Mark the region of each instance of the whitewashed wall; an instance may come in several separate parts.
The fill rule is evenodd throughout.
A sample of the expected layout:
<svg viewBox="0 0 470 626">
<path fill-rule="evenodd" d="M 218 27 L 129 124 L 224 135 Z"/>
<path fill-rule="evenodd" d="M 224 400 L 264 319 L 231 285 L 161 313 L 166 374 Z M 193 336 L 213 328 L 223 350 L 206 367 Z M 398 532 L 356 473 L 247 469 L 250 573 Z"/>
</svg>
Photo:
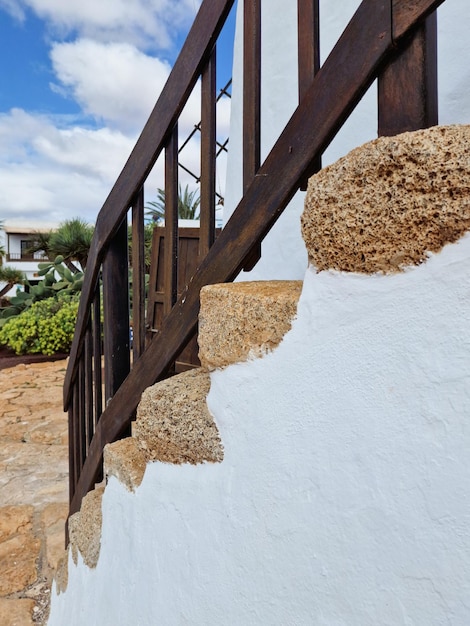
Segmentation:
<svg viewBox="0 0 470 626">
<path fill-rule="evenodd" d="M 285 0 L 271 0 L 262 3 L 263 10 L 262 55 L 262 155 L 266 156 L 283 126 L 297 106 L 297 51 L 296 32 L 297 24 L 296 3 Z M 468 33 L 470 29 L 470 9 L 466 0 L 447 0 L 438 10 L 439 61 L 439 120 L 441 124 L 470 123 L 470 52 L 468 44 Z M 238 279 L 245 280 L 287 278 L 301 279 L 307 265 L 307 255 L 300 236 L 299 217 L 303 207 L 303 193 L 298 193 L 262 245 L 263 258 L 251 273 L 243 273 Z M 241 94 L 241 11 L 239 5 L 233 81 L 232 118 L 225 204 L 225 220 L 232 213 L 241 196 L 242 183 L 241 168 L 242 159 L 241 128 L 242 99 Z M 323 161 L 326 166 L 356 147 L 377 136 L 377 113 L 376 88 L 374 84 L 326 152 Z M 359 5 L 361 0 L 320 0 L 321 36 L 321 54 L 323 62 Z"/>
<path fill-rule="evenodd" d="M 130 494 L 113 477 L 104 493 L 102 549 L 96 570 L 70 564 L 67 593 L 53 597 L 49 626 L 208 625 L 315 625 L 374 626 L 378 624 L 426 626 L 470 624 L 470 420 L 470 359 L 470 236 L 466 236 L 421 266 L 391 277 L 307 271 L 296 321 L 280 346 L 265 358 L 213 372 L 209 402 L 225 447 L 225 460 L 219 465 L 190 466 L 150 465 L 136 494 Z"/>
<path fill-rule="evenodd" d="M 263 277 L 304 277 L 304 287 L 294 327 L 275 351 L 261 359 L 214 372 L 208 404 L 217 421 L 226 451 L 223 464 L 196 466 L 149 465 L 138 492 L 130 494 L 112 477 L 104 494 L 102 550 L 96 570 L 70 563 L 68 591 L 58 597 L 53 592 L 49 626 L 249 625 L 402 626 L 470 625 L 470 390 L 470 239 L 468 235 L 420 266 L 396 276 L 363 276 L 308 270 L 297 218 L 303 201 L 297 200 L 280 230 L 291 229 L 296 255 L 278 245 L 275 235 L 265 247 L 272 260 L 254 273 Z M 439 14 L 441 37 L 441 121 L 469 122 L 470 79 L 465 50 L 468 30 L 464 0 L 449 0 Z M 374 97 L 367 96 L 355 118 L 333 145 L 327 157 L 333 159 L 375 135 Z M 357 2 L 323 2 L 322 13 L 334 39 Z M 270 0 L 271 18 L 282 20 L 283 44 L 271 49 L 286 56 L 290 3 Z M 236 198 L 236 141 L 232 138 L 229 182 Z M 283 99 L 292 89 L 284 87 L 269 114 L 286 104 L 279 117 L 284 120 L 292 103 Z M 286 86 L 294 73 L 286 72 Z"/>
</svg>

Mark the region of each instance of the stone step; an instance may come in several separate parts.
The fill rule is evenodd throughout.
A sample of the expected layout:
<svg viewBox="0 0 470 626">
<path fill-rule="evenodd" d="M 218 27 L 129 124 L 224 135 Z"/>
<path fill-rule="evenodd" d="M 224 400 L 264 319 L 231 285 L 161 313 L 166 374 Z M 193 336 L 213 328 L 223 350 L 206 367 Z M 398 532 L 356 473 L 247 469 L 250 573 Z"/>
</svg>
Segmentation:
<svg viewBox="0 0 470 626">
<path fill-rule="evenodd" d="M 132 436 L 108 445 L 104 448 L 104 476 L 115 476 L 129 491 L 134 491 L 142 481 L 147 463 L 156 461 L 173 464 L 219 462 L 223 460 L 223 445 L 215 422 L 208 409 L 206 400 L 210 387 L 210 370 L 250 358 L 261 356 L 278 345 L 290 327 L 296 312 L 302 285 L 301 281 L 260 281 L 206 286 L 201 293 L 201 305 L 199 339 L 202 367 L 187 371 L 157 383 L 144 391 L 132 429 Z M 101 537 L 101 502 L 104 489 L 102 484 L 84 497 L 80 511 L 69 518 L 70 547 L 75 563 L 78 550 L 88 567 L 95 567 L 98 561 Z M 57 589 L 65 589 L 67 582 L 66 561 L 56 576 Z"/>
<path fill-rule="evenodd" d="M 256 281 L 252 282 L 225 283 L 206 286 L 201 291 L 201 306 L 199 318 L 199 356 L 202 366 L 211 370 L 263 355 L 277 346 L 291 326 L 292 320 L 295 316 L 302 286 L 302 281 Z"/>
</svg>

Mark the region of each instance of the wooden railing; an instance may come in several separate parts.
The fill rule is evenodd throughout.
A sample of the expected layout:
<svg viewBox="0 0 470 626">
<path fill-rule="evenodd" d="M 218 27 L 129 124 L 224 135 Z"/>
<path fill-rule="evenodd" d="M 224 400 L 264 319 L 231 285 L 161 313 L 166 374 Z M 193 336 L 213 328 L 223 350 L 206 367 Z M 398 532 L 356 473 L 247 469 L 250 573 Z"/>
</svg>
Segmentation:
<svg viewBox="0 0 470 626">
<path fill-rule="evenodd" d="M 166 85 L 132 153 L 99 214 L 90 251 L 71 354 L 64 387 L 64 405 L 69 414 L 70 460 L 70 513 L 77 511 L 83 496 L 101 478 L 103 446 L 127 434 L 143 389 L 170 373 L 174 359 L 196 331 L 201 286 L 233 280 L 242 268 L 251 267 L 257 260 L 261 242 L 298 189 L 320 166 L 320 157 L 367 89 L 378 78 L 379 113 L 378 128 L 381 135 L 428 126 L 437 122 L 436 60 L 435 55 L 436 24 L 433 12 L 444 0 L 364 0 L 321 68 L 319 64 L 318 0 L 298 0 L 299 28 L 299 105 L 264 162 L 260 163 L 260 108 L 261 0 L 245 0 L 244 36 L 243 161 L 244 195 L 222 232 L 215 241 L 215 162 L 216 40 L 232 7 L 233 0 L 204 0 L 191 30 Z M 178 118 L 190 94 L 200 77 L 202 97 L 200 259 L 196 272 L 177 301 L 177 188 Z M 145 349 L 143 228 L 144 182 L 161 152 L 165 154 L 166 217 L 165 230 L 165 287 L 164 320 L 160 331 Z M 132 214 L 133 327 L 132 370 L 130 357 L 127 240 L 127 212 Z"/>
</svg>

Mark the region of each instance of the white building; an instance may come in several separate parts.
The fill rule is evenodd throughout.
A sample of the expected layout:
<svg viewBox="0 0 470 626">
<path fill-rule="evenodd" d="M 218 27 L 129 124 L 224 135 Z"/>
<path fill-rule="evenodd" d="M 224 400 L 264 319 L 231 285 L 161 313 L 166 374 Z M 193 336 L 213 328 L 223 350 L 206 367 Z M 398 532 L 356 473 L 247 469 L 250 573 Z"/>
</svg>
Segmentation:
<svg viewBox="0 0 470 626">
<path fill-rule="evenodd" d="M 36 233 L 47 233 L 54 229 L 57 225 L 44 225 L 43 223 L 35 225 L 27 226 L 23 224 L 16 224 L 12 222 L 5 222 L 0 230 L 0 245 L 5 249 L 5 255 L 2 262 L 3 267 L 9 267 L 17 269 L 24 273 L 29 282 L 33 284 L 39 280 L 37 273 L 38 269 L 38 263 L 47 260 L 44 252 L 40 252 L 30 253 L 30 249 Z M 14 295 L 17 288 L 16 285 L 7 295 Z M 0 281 L 0 289 L 5 285 Z"/>
</svg>

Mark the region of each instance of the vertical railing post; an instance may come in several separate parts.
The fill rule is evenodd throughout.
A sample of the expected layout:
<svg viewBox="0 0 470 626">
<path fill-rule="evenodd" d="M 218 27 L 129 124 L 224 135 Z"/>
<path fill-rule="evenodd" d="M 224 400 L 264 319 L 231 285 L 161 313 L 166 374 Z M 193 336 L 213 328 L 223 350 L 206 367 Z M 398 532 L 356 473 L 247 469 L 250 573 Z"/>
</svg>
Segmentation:
<svg viewBox="0 0 470 626">
<path fill-rule="evenodd" d="M 216 167 L 216 50 L 215 48 L 202 75 L 201 94 L 201 182 L 200 225 L 199 254 L 200 260 L 206 256 L 215 239 L 215 189 Z"/>
<path fill-rule="evenodd" d="M 165 228 L 164 251 L 164 318 L 168 315 L 176 302 L 177 298 L 178 258 L 178 126 L 175 126 L 170 136 L 167 144 L 165 148 Z"/>
<path fill-rule="evenodd" d="M 103 264 L 104 343 L 105 385 L 105 400 L 107 404 L 120 386 L 130 371 L 130 357 L 129 348 L 130 338 L 129 315 L 128 245 L 127 220 L 124 219 L 109 246 Z"/>
<path fill-rule="evenodd" d="M 299 102 L 301 101 L 312 83 L 316 74 L 320 68 L 320 27 L 319 0 L 298 0 L 298 80 Z M 300 190 L 306 190 L 309 177 L 321 169 L 321 156 L 318 156 L 312 164 L 312 168 L 308 175 L 300 182 Z"/>
<path fill-rule="evenodd" d="M 101 287 L 100 280 L 98 280 L 94 298 L 92 304 L 92 317 L 93 339 L 93 371 L 94 393 L 94 404 L 95 426 L 102 413 L 103 400 L 102 379 L 102 355 L 103 351 L 102 342 L 102 330 L 103 328 L 101 320 Z"/>
<path fill-rule="evenodd" d="M 245 193 L 255 176 L 260 166 L 261 150 L 261 0 L 244 0 L 243 46 L 243 192 Z M 245 259 L 243 269 L 250 272 L 261 257 L 261 244 L 256 244 Z"/>
<path fill-rule="evenodd" d="M 86 436 L 87 452 L 93 437 L 95 420 L 94 411 L 93 384 L 93 344 L 91 318 L 86 332 L 84 343 L 84 352 L 82 356 L 84 363 L 84 384 L 85 388 L 84 411 L 84 417 L 86 424 L 86 428 L 87 438 Z"/>
<path fill-rule="evenodd" d="M 133 278 L 132 287 L 132 318 L 133 344 L 132 348 L 134 361 L 137 360 L 144 350 L 145 346 L 145 252 L 144 229 L 144 189 L 142 187 L 135 197 L 132 207 L 132 274 Z"/>
<path fill-rule="evenodd" d="M 435 11 L 414 30 L 406 48 L 392 61 L 385 68 L 378 78 L 378 136 L 392 136 L 402 132 L 411 131 L 432 126 L 438 123 L 437 55 L 437 19 Z"/>
<path fill-rule="evenodd" d="M 244 5 L 243 46 L 243 190 L 245 191 L 251 183 L 260 166 L 260 122 L 261 100 L 261 0 L 245 0 Z"/>
</svg>

